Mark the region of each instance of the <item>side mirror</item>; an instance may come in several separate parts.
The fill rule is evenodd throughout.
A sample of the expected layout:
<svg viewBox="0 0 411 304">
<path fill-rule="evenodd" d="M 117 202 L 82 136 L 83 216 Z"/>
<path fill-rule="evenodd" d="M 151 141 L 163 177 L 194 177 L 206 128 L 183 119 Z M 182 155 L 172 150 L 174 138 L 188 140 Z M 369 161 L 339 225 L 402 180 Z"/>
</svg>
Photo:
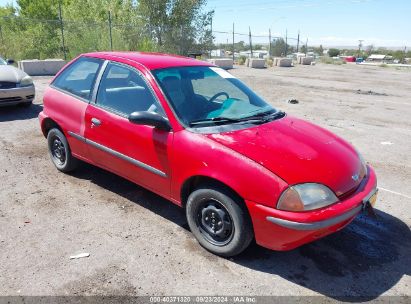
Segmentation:
<svg viewBox="0 0 411 304">
<path fill-rule="evenodd" d="M 12 65 L 15 64 L 15 60 L 11 59 L 7 59 L 7 63 L 8 65 Z"/>
<path fill-rule="evenodd" d="M 144 111 L 140 111 L 138 112 L 134 112 L 129 115 L 128 120 L 132 123 L 140 125 L 146 125 L 153 126 L 158 129 L 166 131 L 170 131 L 171 127 L 168 120 L 162 116 L 156 113 Z"/>
</svg>

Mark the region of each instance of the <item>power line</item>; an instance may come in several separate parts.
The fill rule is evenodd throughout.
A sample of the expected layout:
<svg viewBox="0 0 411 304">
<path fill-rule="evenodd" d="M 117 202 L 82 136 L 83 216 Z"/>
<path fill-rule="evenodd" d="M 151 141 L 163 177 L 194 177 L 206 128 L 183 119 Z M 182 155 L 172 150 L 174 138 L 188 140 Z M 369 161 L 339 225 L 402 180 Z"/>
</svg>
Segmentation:
<svg viewBox="0 0 411 304">
<path fill-rule="evenodd" d="M 242 3 L 233 5 L 229 4 L 220 5 L 216 5 L 210 6 L 218 12 L 228 12 L 239 11 L 239 9 L 247 9 L 247 11 L 253 10 L 251 11 L 262 10 L 266 11 L 269 10 L 275 10 L 287 8 L 303 8 L 323 6 L 334 6 L 340 4 L 344 5 L 348 1 L 340 0 L 330 0 L 326 2 L 318 0 L 300 0 L 292 1 L 282 0 L 274 3 L 276 5 L 266 6 L 267 5 L 273 4 L 273 1 L 269 2 L 257 3 L 255 1 L 246 3 Z M 376 0 L 351 0 L 350 3 L 354 5 L 359 4 L 368 3 Z"/>
</svg>

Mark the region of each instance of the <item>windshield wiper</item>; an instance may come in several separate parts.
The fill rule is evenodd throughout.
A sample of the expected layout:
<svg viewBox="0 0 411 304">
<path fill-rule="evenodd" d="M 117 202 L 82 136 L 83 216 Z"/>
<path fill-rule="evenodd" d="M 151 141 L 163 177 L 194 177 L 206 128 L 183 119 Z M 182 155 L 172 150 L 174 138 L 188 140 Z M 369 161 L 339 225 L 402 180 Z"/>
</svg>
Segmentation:
<svg viewBox="0 0 411 304">
<path fill-rule="evenodd" d="M 199 120 L 195 120 L 189 123 L 190 126 L 193 126 L 205 124 L 209 124 L 228 123 L 232 123 L 239 122 L 243 121 L 239 119 L 235 119 L 227 117 L 216 117 L 212 118 L 208 118 Z"/>
<path fill-rule="evenodd" d="M 274 112 L 268 111 L 270 112 L 264 112 L 260 113 L 250 116 L 243 118 L 244 120 L 251 119 L 260 119 L 270 121 L 268 120 L 273 120 L 281 118 L 285 116 L 285 112 L 280 111 Z"/>
<path fill-rule="evenodd" d="M 241 118 L 236 119 L 238 118 L 223 117 L 221 116 L 217 117 L 198 120 L 193 121 L 189 123 L 190 127 L 205 124 L 218 124 L 246 122 L 253 123 L 257 123 L 262 122 L 264 123 L 273 120 L 281 118 L 285 116 L 284 112 L 279 111 L 277 112 L 267 114 L 267 112 L 257 114 L 252 116 Z"/>
</svg>

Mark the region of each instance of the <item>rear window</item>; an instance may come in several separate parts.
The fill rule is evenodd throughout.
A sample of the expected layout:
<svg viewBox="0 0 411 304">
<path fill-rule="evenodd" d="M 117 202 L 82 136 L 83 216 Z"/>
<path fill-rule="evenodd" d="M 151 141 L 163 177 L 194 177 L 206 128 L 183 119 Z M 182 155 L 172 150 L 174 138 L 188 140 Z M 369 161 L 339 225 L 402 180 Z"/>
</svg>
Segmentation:
<svg viewBox="0 0 411 304">
<path fill-rule="evenodd" d="M 96 78 L 103 61 L 95 58 L 81 57 L 64 70 L 54 81 L 52 85 L 62 90 L 87 100 L 91 99 L 92 94 Z"/>
</svg>

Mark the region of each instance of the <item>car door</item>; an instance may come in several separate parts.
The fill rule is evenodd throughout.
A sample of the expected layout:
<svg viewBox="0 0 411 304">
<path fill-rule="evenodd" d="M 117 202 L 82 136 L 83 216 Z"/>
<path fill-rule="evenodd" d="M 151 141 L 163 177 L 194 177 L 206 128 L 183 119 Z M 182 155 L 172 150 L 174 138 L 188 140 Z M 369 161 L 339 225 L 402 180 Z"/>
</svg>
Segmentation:
<svg viewBox="0 0 411 304">
<path fill-rule="evenodd" d="M 141 72 L 129 66 L 109 61 L 102 75 L 95 101 L 90 103 L 86 111 L 85 120 L 85 137 L 87 141 L 91 160 L 96 164 L 162 195 L 168 196 L 170 191 L 171 172 L 169 163 L 170 149 L 173 138 L 172 131 L 159 130 L 151 126 L 133 124 L 127 119 L 131 113 L 139 111 L 153 111 L 165 115 L 150 86 Z"/>
<path fill-rule="evenodd" d="M 72 153 L 77 157 L 83 159 L 88 159 L 88 149 L 84 140 L 82 139 L 84 131 L 84 120 L 87 107 L 92 97 L 96 79 L 103 64 L 104 60 L 84 56 L 79 58 L 62 71 L 52 82 L 50 90 L 47 90 L 44 97 L 44 109 L 61 127 L 65 131 Z"/>
</svg>

